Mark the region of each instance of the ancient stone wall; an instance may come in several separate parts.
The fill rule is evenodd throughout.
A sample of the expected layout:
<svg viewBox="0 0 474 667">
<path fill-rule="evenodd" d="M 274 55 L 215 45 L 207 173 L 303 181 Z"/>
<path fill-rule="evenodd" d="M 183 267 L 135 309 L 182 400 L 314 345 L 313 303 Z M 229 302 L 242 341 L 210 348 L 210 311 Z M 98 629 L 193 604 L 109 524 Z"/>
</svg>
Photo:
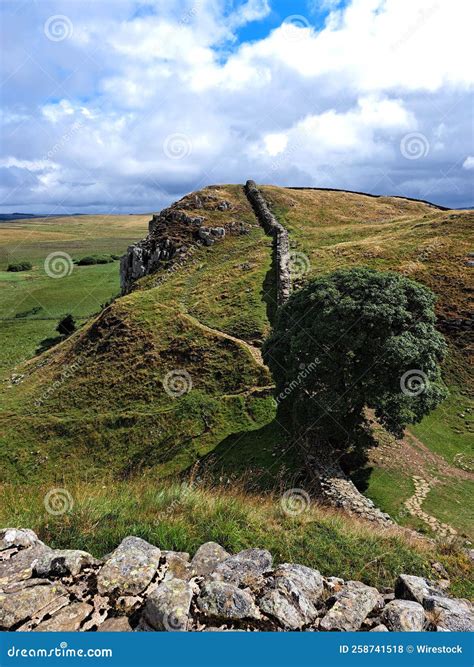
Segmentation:
<svg viewBox="0 0 474 667">
<path fill-rule="evenodd" d="M 277 297 L 278 305 L 282 305 L 289 297 L 291 290 L 290 255 L 289 237 L 288 232 L 284 226 L 280 224 L 270 210 L 263 196 L 258 189 L 254 181 L 248 180 L 245 186 L 245 192 L 258 220 L 266 232 L 274 238 L 276 270 L 277 274 Z"/>
<path fill-rule="evenodd" d="M 450 597 L 445 593 L 450 581 L 444 578 L 435 582 L 416 576 L 401 574 L 393 587 L 376 588 L 357 581 L 347 581 L 333 576 L 324 576 L 317 570 L 298 564 L 273 564 L 273 556 L 265 549 L 250 548 L 233 555 L 214 542 L 203 543 L 191 559 L 190 554 L 163 550 L 137 537 L 127 536 L 112 553 L 100 561 L 84 551 L 50 549 L 30 529 L 0 529 L 0 631 L 241 631 L 472 631 L 474 627 L 473 607 L 469 602 Z M 433 572 L 439 577 L 440 563 L 433 563 Z"/>
</svg>

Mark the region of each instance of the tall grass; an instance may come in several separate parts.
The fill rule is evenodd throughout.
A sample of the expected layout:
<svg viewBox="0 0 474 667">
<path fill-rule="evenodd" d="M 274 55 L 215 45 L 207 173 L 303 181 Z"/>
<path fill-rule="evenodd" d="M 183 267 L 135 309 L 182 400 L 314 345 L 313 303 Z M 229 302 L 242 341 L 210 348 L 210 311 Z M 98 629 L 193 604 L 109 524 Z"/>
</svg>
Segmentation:
<svg viewBox="0 0 474 667">
<path fill-rule="evenodd" d="M 252 495 L 234 483 L 232 489 L 191 482 L 182 483 L 157 481 L 144 478 L 120 483 L 104 481 L 102 485 L 79 483 L 67 486 L 72 501 L 66 513 L 54 516 L 46 511 L 44 501 L 48 487 L 22 487 L 5 485 L 0 490 L 0 525 L 29 527 L 34 529 L 45 542 L 56 548 L 77 548 L 87 550 L 99 557 L 111 551 L 125 536 L 133 534 L 165 549 L 195 552 L 204 541 L 216 541 L 231 552 L 251 547 L 268 548 L 277 562 L 296 562 L 319 569 L 323 574 L 361 580 L 374 586 L 389 586 L 400 572 L 433 577 L 431 562 L 442 561 L 448 569 L 453 583 L 453 591 L 459 595 L 469 596 L 469 561 L 455 546 L 448 549 L 420 540 L 415 540 L 399 529 L 388 530 L 377 529 L 337 511 L 313 504 L 298 516 L 289 516 L 283 511 L 278 494 Z"/>
</svg>

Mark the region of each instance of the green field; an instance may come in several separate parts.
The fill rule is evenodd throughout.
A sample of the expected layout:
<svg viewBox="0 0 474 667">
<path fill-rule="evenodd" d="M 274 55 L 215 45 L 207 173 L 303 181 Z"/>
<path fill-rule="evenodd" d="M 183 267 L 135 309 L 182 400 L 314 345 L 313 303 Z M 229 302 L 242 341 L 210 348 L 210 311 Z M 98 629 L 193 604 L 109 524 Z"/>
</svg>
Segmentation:
<svg viewBox="0 0 474 667">
<path fill-rule="evenodd" d="M 102 305 L 119 292 L 119 279 L 118 260 L 108 264 L 88 266 L 67 265 L 67 256 L 76 261 L 88 255 L 106 254 L 122 255 L 129 245 L 143 237 L 146 233 L 149 216 L 83 216 L 63 218 L 22 220 L 0 224 L 0 336 L 3 343 L 0 349 L 0 377 L 9 374 L 17 364 L 32 357 L 42 340 L 58 335 L 54 331 L 60 317 L 67 313 L 72 313 L 80 325 L 92 315 L 100 311 Z M 63 253 L 66 263 L 58 267 L 61 276 L 63 266 L 65 275 L 61 277 L 51 277 L 46 271 L 46 260 L 53 253 Z M 15 273 L 6 270 L 9 264 L 28 260 L 33 266 L 32 270 Z"/>
</svg>

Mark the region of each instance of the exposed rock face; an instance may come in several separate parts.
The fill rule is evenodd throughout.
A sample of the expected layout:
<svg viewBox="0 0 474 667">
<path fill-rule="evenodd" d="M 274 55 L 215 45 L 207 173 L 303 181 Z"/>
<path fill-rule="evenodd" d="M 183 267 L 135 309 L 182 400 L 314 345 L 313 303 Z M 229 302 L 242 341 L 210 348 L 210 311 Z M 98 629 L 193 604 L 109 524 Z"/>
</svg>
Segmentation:
<svg viewBox="0 0 474 667">
<path fill-rule="evenodd" d="M 469 602 L 449 597 L 433 583 L 422 578 L 404 574 L 400 575 L 394 590 L 384 588 L 382 592 L 361 582 L 322 576 L 320 572 L 302 565 L 285 563 L 274 568 L 271 553 L 262 549 L 247 549 L 233 556 L 213 541 L 202 545 L 190 562 L 188 553 L 164 551 L 136 537 L 127 537 L 105 561 L 98 561 L 85 552 L 49 549 L 30 531 L 17 531 L 8 535 L 16 535 L 0 553 L 0 565 L 8 564 L 7 574 L 0 583 L 0 630 L 43 631 L 262 631 L 415 631 L 472 631 L 474 627 L 473 607 Z M 38 560 L 42 579 L 33 574 Z"/>
<path fill-rule="evenodd" d="M 232 203 L 215 195 L 200 192 L 188 195 L 159 213 L 154 215 L 149 223 L 149 232 L 146 238 L 128 248 L 127 253 L 121 258 L 120 275 L 122 295 L 130 292 L 135 282 L 141 278 L 152 273 L 165 266 L 169 268 L 177 266 L 186 261 L 195 248 L 202 246 L 210 246 L 224 238 L 227 233 L 245 233 L 249 230 L 245 224 L 235 220 L 228 225 L 227 229 L 221 226 L 217 227 L 206 225 L 206 211 L 232 211 L 234 207 Z M 194 215 L 186 211 L 194 211 L 202 209 L 204 215 Z"/>
<path fill-rule="evenodd" d="M 277 300 L 279 305 L 283 304 L 289 297 L 291 290 L 290 257 L 289 235 L 284 226 L 280 224 L 270 210 L 264 198 L 258 189 L 255 181 L 249 180 L 245 186 L 245 191 L 248 199 L 254 210 L 256 216 L 266 232 L 274 238 L 276 259 L 277 285 Z"/>
</svg>

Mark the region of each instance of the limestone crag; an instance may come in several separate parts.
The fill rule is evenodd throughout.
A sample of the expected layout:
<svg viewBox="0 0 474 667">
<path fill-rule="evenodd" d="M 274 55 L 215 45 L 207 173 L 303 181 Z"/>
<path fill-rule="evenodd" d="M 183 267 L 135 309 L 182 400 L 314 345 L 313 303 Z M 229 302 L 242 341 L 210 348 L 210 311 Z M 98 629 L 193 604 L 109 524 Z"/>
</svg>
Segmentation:
<svg viewBox="0 0 474 667">
<path fill-rule="evenodd" d="M 187 553 L 162 550 L 138 537 L 126 537 L 116 549 L 101 561 L 82 551 L 50 549 L 31 530 L 11 528 L 0 530 L 0 631 L 277 631 L 472 631 L 474 627 L 473 607 L 468 601 L 448 597 L 441 583 L 402 573 L 392 588 L 377 589 L 362 582 L 323 576 L 319 571 L 302 565 L 286 563 L 274 566 L 271 554 L 263 549 L 247 549 L 233 556 L 214 542 L 203 544 L 192 559 Z"/>
<path fill-rule="evenodd" d="M 154 215 L 149 223 L 149 232 L 146 238 L 128 248 L 127 253 L 121 258 L 120 275 L 122 295 L 130 292 L 135 282 L 141 278 L 171 264 L 175 266 L 182 264 L 188 257 L 193 248 L 212 245 L 225 237 L 226 233 L 239 234 L 248 232 L 247 226 L 236 219 L 225 227 L 206 226 L 205 211 L 233 211 L 232 203 L 213 194 L 192 193 L 159 213 Z M 193 215 L 186 212 L 203 210 L 204 215 Z"/>
</svg>

